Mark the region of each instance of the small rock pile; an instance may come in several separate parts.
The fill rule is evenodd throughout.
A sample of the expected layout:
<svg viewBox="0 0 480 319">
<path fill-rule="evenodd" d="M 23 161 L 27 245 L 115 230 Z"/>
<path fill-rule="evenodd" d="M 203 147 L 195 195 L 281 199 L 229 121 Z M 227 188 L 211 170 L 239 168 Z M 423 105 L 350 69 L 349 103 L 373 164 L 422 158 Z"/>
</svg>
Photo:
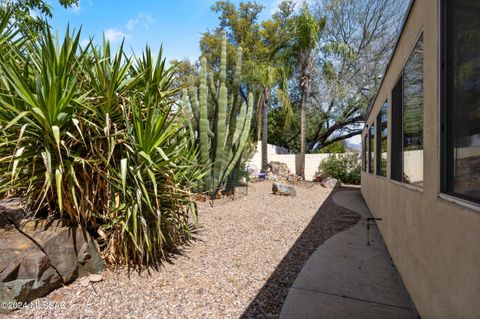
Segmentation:
<svg viewBox="0 0 480 319">
<path fill-rule="evenodd" d="M 289 168 L 288 168 L 287 164 L 280 162 L 274 161 L 269 162 L 269 167 L 267 172 L 267 176 L 268 180 L 270 180 L 274 182 L 290 183 L 295 184 L 302 180 L 302 178 L 301 177 L 291 173 Z"/>
</svg>

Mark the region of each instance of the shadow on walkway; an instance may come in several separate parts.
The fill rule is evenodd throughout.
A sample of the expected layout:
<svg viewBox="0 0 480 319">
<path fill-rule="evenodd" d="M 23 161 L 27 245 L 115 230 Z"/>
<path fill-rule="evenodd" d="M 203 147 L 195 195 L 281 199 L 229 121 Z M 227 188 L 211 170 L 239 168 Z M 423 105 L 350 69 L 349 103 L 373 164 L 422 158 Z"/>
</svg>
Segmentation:
<svg viewBox="0 0 480 319">
<path fill-rule="evenodd" d="M 321 244 L 332 236 L 355 225 L 361 216 L 354 212 L 350 211 L 335 204 L 332 199 L 334 193 L 343 191 L 354 190 L 359 190 L 356 188 L 341 188 L 331 192 L 297 240 L 279 264 L 255 298 L 244 312 L 241 318 L 278 318 L 290 288 L 308 259 Z"/>
</svg>

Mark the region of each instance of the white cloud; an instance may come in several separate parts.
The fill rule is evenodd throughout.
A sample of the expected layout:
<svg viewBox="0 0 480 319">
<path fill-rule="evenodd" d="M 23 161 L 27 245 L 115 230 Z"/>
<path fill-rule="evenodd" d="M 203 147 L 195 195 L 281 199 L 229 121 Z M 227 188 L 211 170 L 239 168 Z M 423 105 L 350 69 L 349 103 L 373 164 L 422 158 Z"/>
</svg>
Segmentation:
<svg viewBox="0 0 480 319">
<path fill-rule="evenodd" d="M 128 30 L 133 30 L 135 27 L 139 22 L 140 21 L 136 18 L 131 18 L 133 19 L 129 19 L 126 26 Z"/>
<path fill-rule="evenodd" d="M 110 28 L 106 30 L 105 29 L 104 35 L 106 40 L 111 41 L 109 42 L 114 43 L 124 38 L 128 38 L 128 35 L 121 31 L 114 28 Z"/>
<path fill-rule="evenodd" d="M 129 19 L 126 25 L 126 28 L 131 31 L 132 30 L 138 26 L 140 26 L 146 29 L 149 29 L 151 25 L 155 23 L 155 19 L 149 14 L 139 13 L 136 17 Z"/>
</svg>

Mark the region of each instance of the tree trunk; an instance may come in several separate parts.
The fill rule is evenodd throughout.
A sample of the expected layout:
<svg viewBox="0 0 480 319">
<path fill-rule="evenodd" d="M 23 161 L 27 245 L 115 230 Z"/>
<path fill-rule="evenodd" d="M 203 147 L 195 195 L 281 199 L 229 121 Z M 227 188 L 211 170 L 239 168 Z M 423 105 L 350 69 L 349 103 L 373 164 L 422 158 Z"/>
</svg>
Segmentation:
<svg viewBox="0 0 480 319">
<path fill-rule="evenodd" d="M 305 91 L 304 93 L 302 89 L 300 105 L 300 114 L 301 112 L 300 122 L 300 168 L 299 166 L 300 171 L 300 175 L 304 180 L 305 178 L 305 142 L 306 118 L 305 106 L 306 102 L 306 96 Z"/>
<path fill-rule="evenodd" d="M 301 115 L 300 122 L 300 163 L 299 161 L 300 176 L 305 180 L 305 154 L 306 146 L 305 148 L 306 138 L 306 106 L 310 88 L 311 64 L 310 57 L 311 53 L 307 51 L 302 54 L 302 65 L 300 77 L 300 87 L 301 91 L 300 110 Z"/>
<path fill-rule="evenodd" d="M 262 170 L 266 170 L 268 166 L 268 109 L 269 93 L 268 91 L 265 87 L 262 92 L 263 96 L 263 100 L 262 119 L 262 146 L 261 144 L 262 150 L 261 149 L 262 154 Z"/>
</svg>

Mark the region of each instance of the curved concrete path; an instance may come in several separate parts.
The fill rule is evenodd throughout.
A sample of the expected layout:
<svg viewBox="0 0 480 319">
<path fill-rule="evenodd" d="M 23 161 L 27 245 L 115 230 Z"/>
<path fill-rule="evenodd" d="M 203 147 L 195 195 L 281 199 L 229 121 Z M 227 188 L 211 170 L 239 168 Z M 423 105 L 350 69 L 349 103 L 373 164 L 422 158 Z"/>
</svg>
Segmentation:
<svg viewBox="0 0 480 319">
<path fill-rule="evenodd" d="M 369 245 L 367 245 L 367 220 L 371 215 L 359 191 L 337 191 L 333 196 L 333 201 L 338 205 L 361 214 L 361 219 L 355 226 L 332 237 L 319 247 L 310 257 L 290 289 L 280 315 L 281 319 L 296 318 L 333 318 L 337 319 L 350 318 L 363 318 L 367 319 L 384 318 L 419 318 L 414 306 L 392 261 L 384 244 L 380 233 L 375 225 L 370 227 Z"/>
</svg>

